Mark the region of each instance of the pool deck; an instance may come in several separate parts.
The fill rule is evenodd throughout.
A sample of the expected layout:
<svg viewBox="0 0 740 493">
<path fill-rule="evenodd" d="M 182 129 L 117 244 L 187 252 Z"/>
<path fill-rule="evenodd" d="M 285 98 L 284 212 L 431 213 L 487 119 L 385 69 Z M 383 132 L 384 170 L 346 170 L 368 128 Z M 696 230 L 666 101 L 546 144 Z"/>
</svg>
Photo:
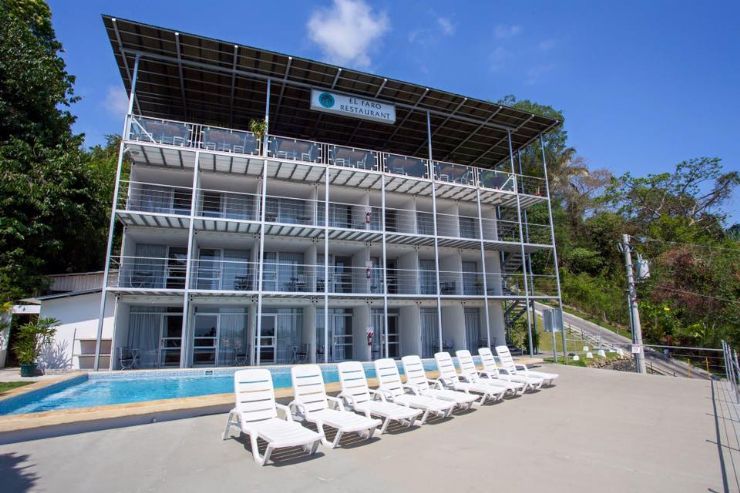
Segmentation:
<svg viewBox="0 0 740 493">
<path fill-rule="evenodd" d="M 345 437 L 342 448 L 330 450 L 320 446 L 318 454 L 311 458 L 289 452 L 273 454 L 276 461 L 260 468 L 253 462 L 248 443 L 242 438 L 220 439 L 227 415 L 220 414 L 0 445 L 0 472 L 4 491 L 100 491 L 210 491 L 374 491 L 534 491 L 561 492 L 724 491 L 719 457 L 725 462 L 730 492 L 738 489 L 734 466 L 740 467 L 737 409 L 724 383 L 550 365 L 544 369 L 561 373 L 556 387 L 484 407 L 410 431 L 396 429 L 368 443 Z"/>
</svg>

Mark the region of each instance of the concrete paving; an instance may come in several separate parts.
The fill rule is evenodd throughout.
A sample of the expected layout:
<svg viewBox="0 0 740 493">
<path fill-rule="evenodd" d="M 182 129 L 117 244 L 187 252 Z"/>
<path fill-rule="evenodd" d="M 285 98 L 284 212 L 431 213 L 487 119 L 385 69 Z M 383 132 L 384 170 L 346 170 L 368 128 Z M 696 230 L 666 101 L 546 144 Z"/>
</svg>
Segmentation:
<svg viewBox="0 0 740 493">
<path fill-rule="evenodd" d="M 562 374 L 556 387 L 493 405 L 480 407 L 470 413 L 408 431 L 396 430 L 370 442 L 343 439 L 346 448 L 331 450 L 322 447 L 313 459 L 291 452 L 275 455 L 276 461 L 260 468 L 253 462 L 246 439 L 220 440 L 226 418 L 224 414 L 88 433 L 0 446 L 0 484 L 1 491 L 104 491 L 111 492 L 162 491 L 318 491 L 323 492 L 408 491 L 603 492 L 692 492 L 723 491 L 711 382 L 548 365 L 544 369 Z M 730 468 L 729 486 L 735 488 L 735 478 Z"/>
</svg>

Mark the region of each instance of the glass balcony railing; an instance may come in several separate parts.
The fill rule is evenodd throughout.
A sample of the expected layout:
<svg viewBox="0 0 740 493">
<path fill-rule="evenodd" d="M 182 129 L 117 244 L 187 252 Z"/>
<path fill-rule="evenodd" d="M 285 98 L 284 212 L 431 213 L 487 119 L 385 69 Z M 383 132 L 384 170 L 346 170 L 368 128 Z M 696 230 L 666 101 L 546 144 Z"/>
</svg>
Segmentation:
<svg viewBox="0 0 740 493">
<path fill-rule="evenodd" d="M 181 147 L 205 149 L 211 151 L 250 155 L 264 155 L 278 159 L 315 163 L 329 164 L 335 166 L 374 171 L 420 179 L 432 179 L 438 182 L 474 186 L 543 197 L 547 196 L 544 180 L 540 177 L 516 175 L 503 171 L 479 168 L 460 164 L 437 161 L 431 163 L 427 159 L 300 139 L 271 135 L 267 137 L 267 148 L 262 150 L 262 144 L 252 132 L 134 115 L 130 114 L 128 140 Z"/>
<path fill-rule="evenodd" d="M 268 145 L 267 156 L 291 160 L 319 163 L 323 162 L 322 146 L 320 143 L 306 140 L 296 139 L 274 136 L 269 136 L 267 143 Z"/>
<path fill-rule="evenodd" d="M 476 184 L 475 173 L 475 168 L 470 166 L 462 165 L 451 163 L 434 161 L 434 177 L 437 181 L 461 184 L 474 186 Z"/>
<path fill-rule="evenodd" d="M 371 170 L 378 171 L 379 152 L 356 148 L 333 145 L 328 145 L 328 163 L 333 165 L 358 169 Z"/>
<path fill-rule="evenodd" d="M 384 171 L 392 174 L 425 179 L 429 178 L 428 161 L 424 159 L 394 154 L 384 154 Z"/>
</svg>

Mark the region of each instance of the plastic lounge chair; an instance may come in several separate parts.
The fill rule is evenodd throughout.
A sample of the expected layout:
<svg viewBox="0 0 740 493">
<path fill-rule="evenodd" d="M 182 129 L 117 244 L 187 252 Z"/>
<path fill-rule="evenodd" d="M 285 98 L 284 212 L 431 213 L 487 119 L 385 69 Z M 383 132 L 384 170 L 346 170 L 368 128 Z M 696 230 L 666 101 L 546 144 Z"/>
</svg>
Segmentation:
<svg viewBox="0 0 740 493">
<path fill-rule="evenodd" d="M 460 367 L 461 378 L 468 382 L 475 383 L 477 382 L 493 386 L 504 390 L 514 396 L 524 393 L 525 388 L 525 384 L 508 381 L 497 377 L 497 375 L 489 375 L 483 376 L 478 372 L 471 354 L 469 350 L 458 350 L 456 353 Z"/>
<path fill-rule="evenodd" d="M 515 363 L 507 346 L 503 345 L 504 346 L 496 346 L 496 352 L 503 368 L 513 375 L 523 375 L 529 377 L 541 378 L 546 385 L 553 385 L 555 380 L 560 376 L 554 373 L 535 371 L 529 370 L 526 365 Z"/>
<path fill-rule="evenodd" d="M 338 445 L 343 434 L 348 433 L 355 433 L 369 440 L 377 427 L 381 425 L 381 421 L 356 414 L 344 409 L 341 399 L 327 395 L 325 389 L 321 371 L 318 365 L 300 365 L 291 368 L 291 372 L 294 394 L 294 399 L 289 406 L 294 415 L 317 426 L 323 444 L 328 447 L 334 448 Z M 329 442 L 326 438 L 323 426 L 328 426 L 337 430 L 334 442 Z M 330 402 L 334 404 L 334 409 L 330 407 Z"/>
<path fill-rule="evenodd" d="M 405 386 L 411 389 L 415 394 L 444 400 L 454 402 L 457 408 L 462 409 L 470 409 L 475 402 L 479 400 L 479 396 L 453 390 L 441 388 L 441 382 L 428 379 L 424 370 L 421 358 L 417 355 L 410 355 L 402 358 L 402 362 L 407 380 Z"/>
<path fill-rule="evenodd" d="M 406 392 L 407 389 L 412 390 L 402 384 L 395 360 L 388 358 L 376 360 L 374 364 L 377 378 L 379 382 L 378 392 L 382 393 L 386 399 L 397 404 L 413 408 L 422 410 L 423 414 L 420 420 L 420 424 L 425 423 L 430 414 L 442 417 L 449 417 L 455 407 L 455 403 L 431 397 Z"/>
<path fill-rule="evenodd" d="M 456 390 L 470 393 L 481 394 L 481 405 L 488 401 L 497 401 L 502 399 L 507 389 L 497 388 L 487 384 L 470 382 L 466 382 L 461 379 L 456 370 L 449 352 L 439 352 L 434 355 L 440 374 L 440 381 L 446 386 Z"/>
<path fill-rule="evenodd" d="M 368 418 L 375 417 L 381 418 L 383 423 L 379 433 L 383 434 L 391 421 L 397 421 L 409 427 L 413 426 L 418 416 L 422 414 L 421 410 L 399 405 L 385 400 L 382 393 L 369 389 L 362 363 L 349 361 L 337 364 L 342 391 L 339 395 L 350 409 L 358 413 L 365 414 Z M 380 400 L 372 400 L 376 397 Z"/>
<path fill-rule="evenodd" d="M 265 369 L 247 369 L 234 372 L 234 386 L 237 405 L 230 411 L 225 431 L 222 438 L 226 439 L 232 426 L 236 426 L 250 437 L 252 453 L 255 461 L 261 466 L 268 461 L 273 450 L 279 448 L 300 446 L 309 454 L 314 454 L 322 439 L 321 435 L 308 429 L 293 421 L 289 408 L 275 402 L 272 377 L 270 371 Z M 258 437 L 268 443 L 263 457 L 259 456 Z M 283 411 L 285 419 L 278 418 L 278 409 Z"/>
<path fill-rule="evenodd" d="M 543 378 L 529 377 L 522 375 L 511 374 L 502 368 L 499 368 L 496 362 L 492 352 L 489 347 L 480 347 L 478 350 L 484 369 L 482 373 L 489 375 L 498 375 L 499 378 L 503 378 L 510 381 L 525 384 L 525 392 L 529 390 L 536 390 L 541 388 L 544 382 Z"/>
</svg>

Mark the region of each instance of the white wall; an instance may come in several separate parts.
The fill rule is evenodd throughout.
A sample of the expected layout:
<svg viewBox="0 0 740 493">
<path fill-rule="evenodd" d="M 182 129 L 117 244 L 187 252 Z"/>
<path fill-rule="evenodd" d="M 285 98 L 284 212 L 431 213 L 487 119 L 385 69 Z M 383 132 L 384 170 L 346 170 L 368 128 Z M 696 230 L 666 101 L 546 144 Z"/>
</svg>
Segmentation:
<svg viewBox="0 0 740 493">
<path fill-rule="evenodd" d="M 421 354 L 421 348 L 420 311 L 418 306 L 402 306 L 399 311 L 399 325 L 400 355 Z"/>
<path fill-rule="evenodd" d="M 451 305 L 442 305 L 442 334 L 443 342 L 452 341 L 453 350 L 466 349 L 465 332 L 465 325 L 464 310 L 462 304 L 455 304 Z"/>
<path fill-rule="evenodd" d="M 81 365 L 79 358 L 72 356 L 81 351 L 80 339 L 95 339 L 97 335 L 98 318 L 100 306 L 100 293 L 71 296 L 41 301 L 40 317 L 52 317 L 59 320 L 54 342 L 42 355 L 39 362 L 44 368 L 59 369 L 89 367 L 93 358 L 84 358 Z M 116 303 L 114 295 L 109 294 L 107 299 L 102 338 L 106 340 L 111 340 L 113 335 L 113 317 Z M 101 359 L 101 368 L 109 368 L 109 359 Z"/>
</svg>

